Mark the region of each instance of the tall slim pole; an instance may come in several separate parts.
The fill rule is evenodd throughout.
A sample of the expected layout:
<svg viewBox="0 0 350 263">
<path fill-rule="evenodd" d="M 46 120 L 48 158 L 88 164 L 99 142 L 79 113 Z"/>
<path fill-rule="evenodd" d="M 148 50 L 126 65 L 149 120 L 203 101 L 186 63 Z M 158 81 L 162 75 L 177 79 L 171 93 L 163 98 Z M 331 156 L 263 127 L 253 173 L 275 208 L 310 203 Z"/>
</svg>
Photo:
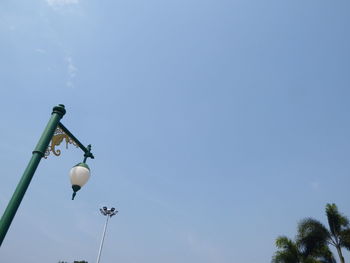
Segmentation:
<svg viewBox="0 0 350 263">
<path fill-rule="evenodd" d="M 59 122 L 66 112 L 64 105 L 60 104 L 54 108 L 51 117 L 34 150 L 32 153 L 32 156 L 23 174 L 21 179 L 16 188 L 14 193 L 5 210 L 0 221 L 0 247 L 4 239 L 14 217 L 18 209 L 26 191 L 40 162 L 41 158 L 44 157 L 46 149 L 47 149 Z"/>
<path fill-rule="evenodd" d="M 103 233 L 99 249 L 97 258 L 97 262 L 95 263 L 99 263 L 100 261 L 101 254 L 104 242 L 106 232 L 108 221 L 110 216 L 108 215 L 106 216 L 107 218 L 104 226 Z"/>
</svg>

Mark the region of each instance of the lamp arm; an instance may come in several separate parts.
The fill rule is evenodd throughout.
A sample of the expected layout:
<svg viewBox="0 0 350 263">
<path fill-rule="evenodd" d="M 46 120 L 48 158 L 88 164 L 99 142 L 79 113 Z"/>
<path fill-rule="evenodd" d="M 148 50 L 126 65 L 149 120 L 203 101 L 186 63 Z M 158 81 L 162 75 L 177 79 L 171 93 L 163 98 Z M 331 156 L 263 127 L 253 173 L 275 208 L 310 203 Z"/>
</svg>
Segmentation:
<svg viewBox="0 0 350 263">
<path fill-rule="evenodd" d="M 83 162 L 85 163 L 88 157 L 89 158 L 94 159 L 94 155 L 91 152 L 91 147 L 90 143 L 86 148 L 67 128 L 60 122 L 58 123 L 58 127 L 74 141 L 84 153 L 84 160 Z"/>
</svg>

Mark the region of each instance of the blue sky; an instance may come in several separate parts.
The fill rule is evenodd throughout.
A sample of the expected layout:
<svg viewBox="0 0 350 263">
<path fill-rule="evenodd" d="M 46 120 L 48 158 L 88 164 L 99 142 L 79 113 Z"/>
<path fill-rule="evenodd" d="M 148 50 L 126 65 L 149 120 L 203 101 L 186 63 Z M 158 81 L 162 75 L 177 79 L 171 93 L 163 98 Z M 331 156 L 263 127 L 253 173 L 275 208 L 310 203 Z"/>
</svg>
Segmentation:
<svg viewBox="0 0 350 263">
<path fill-rule="evenodd" d="M 1 89 L 0 120 L 2 124 L 0 204 L 0 213 L 4 210 L 55 105 L 64 103 L 68 112 L 62 121 L 85 145 L 91 143 L 96 159 L 89 161 L 93 176 L 72 202 L 68 173 L 71 167 L 82 160 L 82 153 L 70 145 L 68 150 L 62 145 L 62 155 L 42 161 L 0 250 L 0 262 L 13 263 L 24 262 L 28 263 L 84 260 L 95 262 L 104 221 L 98 210 L 103 205 L 114 206 L 121 212 L 110 221 L 101 262 L 146 263 L 169 262 L 236 263 L 269 262 L 275 250 L 274 241 L 279 234 L 294 237 L 297 223 L 303 217 L 314 217 L 326 223 L 324 212 L 325 204 L 333 201 L 344 214 L 350 216 L 349 200 L 350 168 L 350 117 L 349 94 L 350 74 L 349 1 L 300 0 L 290 1 L 224 0 L 118 1 L 58 0 L 10 1 L 0 2 L 0 69 Z"/>
</svg>

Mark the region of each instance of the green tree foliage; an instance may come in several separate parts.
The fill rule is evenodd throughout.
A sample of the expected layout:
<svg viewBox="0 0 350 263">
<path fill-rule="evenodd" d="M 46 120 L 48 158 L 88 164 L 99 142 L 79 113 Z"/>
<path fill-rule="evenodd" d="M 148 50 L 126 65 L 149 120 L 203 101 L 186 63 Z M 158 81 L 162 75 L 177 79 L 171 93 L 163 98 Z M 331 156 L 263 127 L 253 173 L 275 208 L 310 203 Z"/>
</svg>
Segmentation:
<svg viewBox="0 0 350 263">
<path fill-rule="evenodd" d="M 275 244 L 278 249 L 278 250 L 273 257 L 272 262 L 275 263 L 294 263 L 301 262 L 301 254 L 295 242 L 285 236 L 281 236 L 276 239 L 276 243 Z"/>
<path fill-rule="evenodd" d="M 292 240 L 285 236 L 281 236 L 276 239 L 276 246 L 278 249 L 272 259 L 272 263 L 335 263 L 335 261 L 332 254 L 326 246 L 322 247 L 322 249 L 319 249 L 313 253 L 308 255 L 303 252 L 300 248 L 298 243 Z"/>
<path fill-rule="evenodd" d="M 325 248 L 326 246 L 329 251 L 329 245 L 334 246 L 337 252 L 341 263 L 345 263 L 345 261 L 342 252 L 342 248 L 350 249 L 350 227 L 348 218 L 341 214 L 335 204 L 326 204 L 326 217 L 327 215 L 329 229 L 316 219 L 310 218 L 303 219 L 298 226 L 297 243 L 301 250 L 305 255 L 312 255 Z"/>
<path fill-rule="evenodd" d="M 336 263 L 329 246 L 333 246 L 336 250 L 341 263 L 345 263 L 345 262 L 342 252 L 342 248 L 350 249 L 350 224 L 348 218 L 341 214 L 335 204 L 326 204 L 326 214 L 328 222 L 328 228 L 319 221 L 312 218 L 306 218 L 300 221 L 297 228 L 297 236 L 295 241 L 292 240 L 285 236 L 281 236 L 276 239 L 276 246 L 278 250 L 275 253 L 272 259 L 272 263 Z"/>
</svg>

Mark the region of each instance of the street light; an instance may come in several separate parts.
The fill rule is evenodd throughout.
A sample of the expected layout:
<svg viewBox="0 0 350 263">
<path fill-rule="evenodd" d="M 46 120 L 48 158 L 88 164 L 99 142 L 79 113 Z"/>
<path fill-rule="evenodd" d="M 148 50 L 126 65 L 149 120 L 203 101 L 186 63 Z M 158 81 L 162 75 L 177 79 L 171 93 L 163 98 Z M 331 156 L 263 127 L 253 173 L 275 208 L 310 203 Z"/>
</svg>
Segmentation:
<svg viewBox="0 0 350 263">
<path fill-rule="evenodd" d="M 105 206 L 102 208 L 100 208 L 100 211 L 102 215 L 106 216 L 106 221 L 104 227 L 101 241 L 99 249 L 96 263 L 99 263 L 101 254 L 104 241 L 106 231 L 109 218 L 117 214 L 119 212 L 113 207 L 110 209 L 109 209 Z"/>
<path fill-rule="evenodd" d="M 78 164 L 71 169 L 70 175 L 73 192 L 72 198 L 73 200 L 78 190 L 86 183 L 90 176 L 90 170 L 86 162 L 87 158 L 95 159 L 91 151 L 91 145 L 85 146 L 63 125 L 60 121 L 66 112 L 65 108 L 63 104 L 54 107 L 52 113 L 51 117 L 38 142 L 32 154 L 32 156 L 16 188 L 14 193 L 3 214 L 0 221 L 0 247 L 4 239 L 14 217 L 18 209 L 26 191 L 42 158 L 46 159 L 51 151 L 54 155 L 59 156 L 61 152 L 60 150 L 54 147 L 59 146 L 64 139 L 66 143 L 67 148 L 68 144 L 72 144 L 81 149 L 84 153 L 84 157 L 83 162 Z"/>
<path fill-rule="evenodd" d="M 76 192 L 80 190 L 82 186 L 86 184 L 90 177 L 90 170 L 89 166 L 86 163 L 82 162 L 84 163 L 80 163 L 73 167 L 70 171 L 70 178 L 72 186 L 73 192 L 72 199 L 73 201 L 76 194 Z"/>
</svg>

